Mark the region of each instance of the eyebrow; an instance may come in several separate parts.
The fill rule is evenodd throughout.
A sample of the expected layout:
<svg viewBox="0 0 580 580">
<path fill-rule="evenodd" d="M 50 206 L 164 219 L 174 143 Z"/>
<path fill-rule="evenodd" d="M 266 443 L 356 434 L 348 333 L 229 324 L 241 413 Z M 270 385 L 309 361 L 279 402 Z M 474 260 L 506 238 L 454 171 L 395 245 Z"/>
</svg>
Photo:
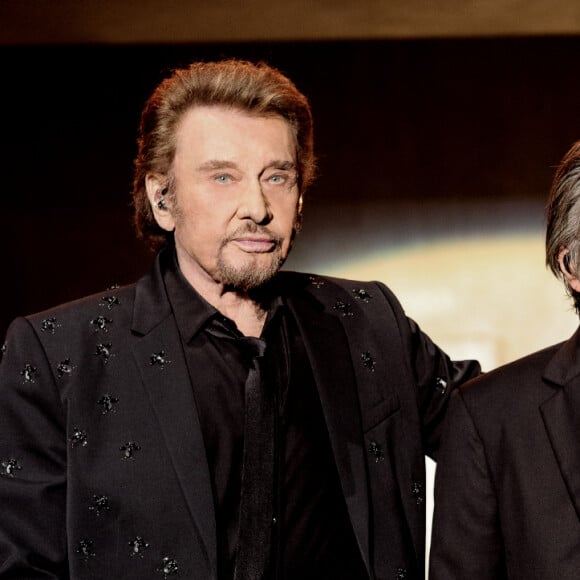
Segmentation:
<svg viewBox="0 0 580 580">
<path fill-rule="evenodd" d="M 225 160 L 212 159 L 214 160 L 208 160 L 197 167 L 197 171 L 209 171 L 225 169 L 237 169 L 238 165 L 234 162 Z M 273 160 L 264 167 L 263 171 L 274 168 L 277 169 L 289 171 L 298 169 L 295 162 L 284 160 Z"/>
<path fill-rule="evenodd" d="M 219 160 L 209 160 L 203 163 L 197 167 L 197 170 L 202 171 L 207 171 L 219 169 L 232 169 L 237 168 L 237 164 L 233 162 L 225 160 Z"/>
<path fill-rule="evenodd" d="M 265 167 L 264 169 L 276 168 L 282 170 L 288 170 L 288 171 L 297 169 L 296 163 L 289 161 L 278 160 L 274 160 Z"/>
</svg>

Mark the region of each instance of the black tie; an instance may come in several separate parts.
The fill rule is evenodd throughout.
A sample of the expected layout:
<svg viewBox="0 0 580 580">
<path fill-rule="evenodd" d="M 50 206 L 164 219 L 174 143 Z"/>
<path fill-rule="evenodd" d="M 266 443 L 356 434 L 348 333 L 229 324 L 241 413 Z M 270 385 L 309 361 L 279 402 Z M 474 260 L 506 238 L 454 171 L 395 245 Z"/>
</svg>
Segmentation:
<svg viewBox="0 0 580 580">
<path fill-rule="evenodd" d="M 266 579 L 270 556 L 273 515 L 274 453 L 274 392 L 265 382 L 263 372 L 266 344 L 263 340 L 250 337 L 240 339 L 251 353 L 251 365 L 245 387 L 245 417 L 239 538 L 236 561 L 234 580 L 262 580 Z"/>
</svg>

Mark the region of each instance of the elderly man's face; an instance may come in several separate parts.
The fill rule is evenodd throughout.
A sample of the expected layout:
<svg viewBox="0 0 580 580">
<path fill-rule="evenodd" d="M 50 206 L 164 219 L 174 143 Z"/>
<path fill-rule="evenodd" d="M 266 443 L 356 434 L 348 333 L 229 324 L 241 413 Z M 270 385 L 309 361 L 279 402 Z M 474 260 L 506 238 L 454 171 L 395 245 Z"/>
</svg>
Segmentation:
<svg viewBox="0 0 580 580">
<path fill-rule="evenodd" d="M 181 268 L 194 286 L 196 281 L 212 281 L 224 286 L 245 290 L 260 286 L 277 272 L 289 253 L 298 219 L 299 203 L 295 138 L 289 125 L 283 118 L 275 116 L 262 117 L 223 107 L 198 106 L 187 112 L 178 127 L 173 172 L 175 191 L 174 207 L 156 214 L 161 226 L 169 230 L 174 228 L 177 252 Z"/>
</svg>

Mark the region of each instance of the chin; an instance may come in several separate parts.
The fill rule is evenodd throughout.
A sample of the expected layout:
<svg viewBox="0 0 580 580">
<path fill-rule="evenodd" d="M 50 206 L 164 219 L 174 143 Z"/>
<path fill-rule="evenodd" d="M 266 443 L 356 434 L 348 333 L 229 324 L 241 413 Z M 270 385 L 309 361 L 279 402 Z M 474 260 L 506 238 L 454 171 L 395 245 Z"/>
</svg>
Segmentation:
<svg viewBox="0 0 580 580">
<path fill-rule="evenodd" d="M 220 281 L 226 286 L 238 289 L 243 291 L 247 291 L 259 288 L 271 280 L 280 269 L 284 261 L 281 255 L 272 256 L 270 253 L 268 263 L 258 264 L 254 262 L 242 265 L 236 264 L 236 265 L 223 262 L 218 262 L 218 270 Z"/>
</svg>

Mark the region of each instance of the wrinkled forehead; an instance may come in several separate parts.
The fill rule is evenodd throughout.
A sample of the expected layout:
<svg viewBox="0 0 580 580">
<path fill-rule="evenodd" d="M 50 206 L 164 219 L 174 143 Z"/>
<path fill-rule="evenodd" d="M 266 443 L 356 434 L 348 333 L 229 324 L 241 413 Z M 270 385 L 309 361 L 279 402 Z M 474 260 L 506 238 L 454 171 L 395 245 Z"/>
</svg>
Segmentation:
<svg viewBox="0 0 580 580">
<path fill-rule="evenodd" d="M 295 155 L 298 146 L 295 132 L 291 123 L 281 115 L 275 114 L 259 114 L 239 108 L 214 105 L 204 106 L 197 105 L 186 110 L 182 116 L 175 130 L 175 148 L 198 146 L 201 141 L 217 144 L 221 142 L 225 144 L 248 141 L 248 147 L 251 143 L 262 142 L 271 146 L 290 146 Z"/>
</svg>

